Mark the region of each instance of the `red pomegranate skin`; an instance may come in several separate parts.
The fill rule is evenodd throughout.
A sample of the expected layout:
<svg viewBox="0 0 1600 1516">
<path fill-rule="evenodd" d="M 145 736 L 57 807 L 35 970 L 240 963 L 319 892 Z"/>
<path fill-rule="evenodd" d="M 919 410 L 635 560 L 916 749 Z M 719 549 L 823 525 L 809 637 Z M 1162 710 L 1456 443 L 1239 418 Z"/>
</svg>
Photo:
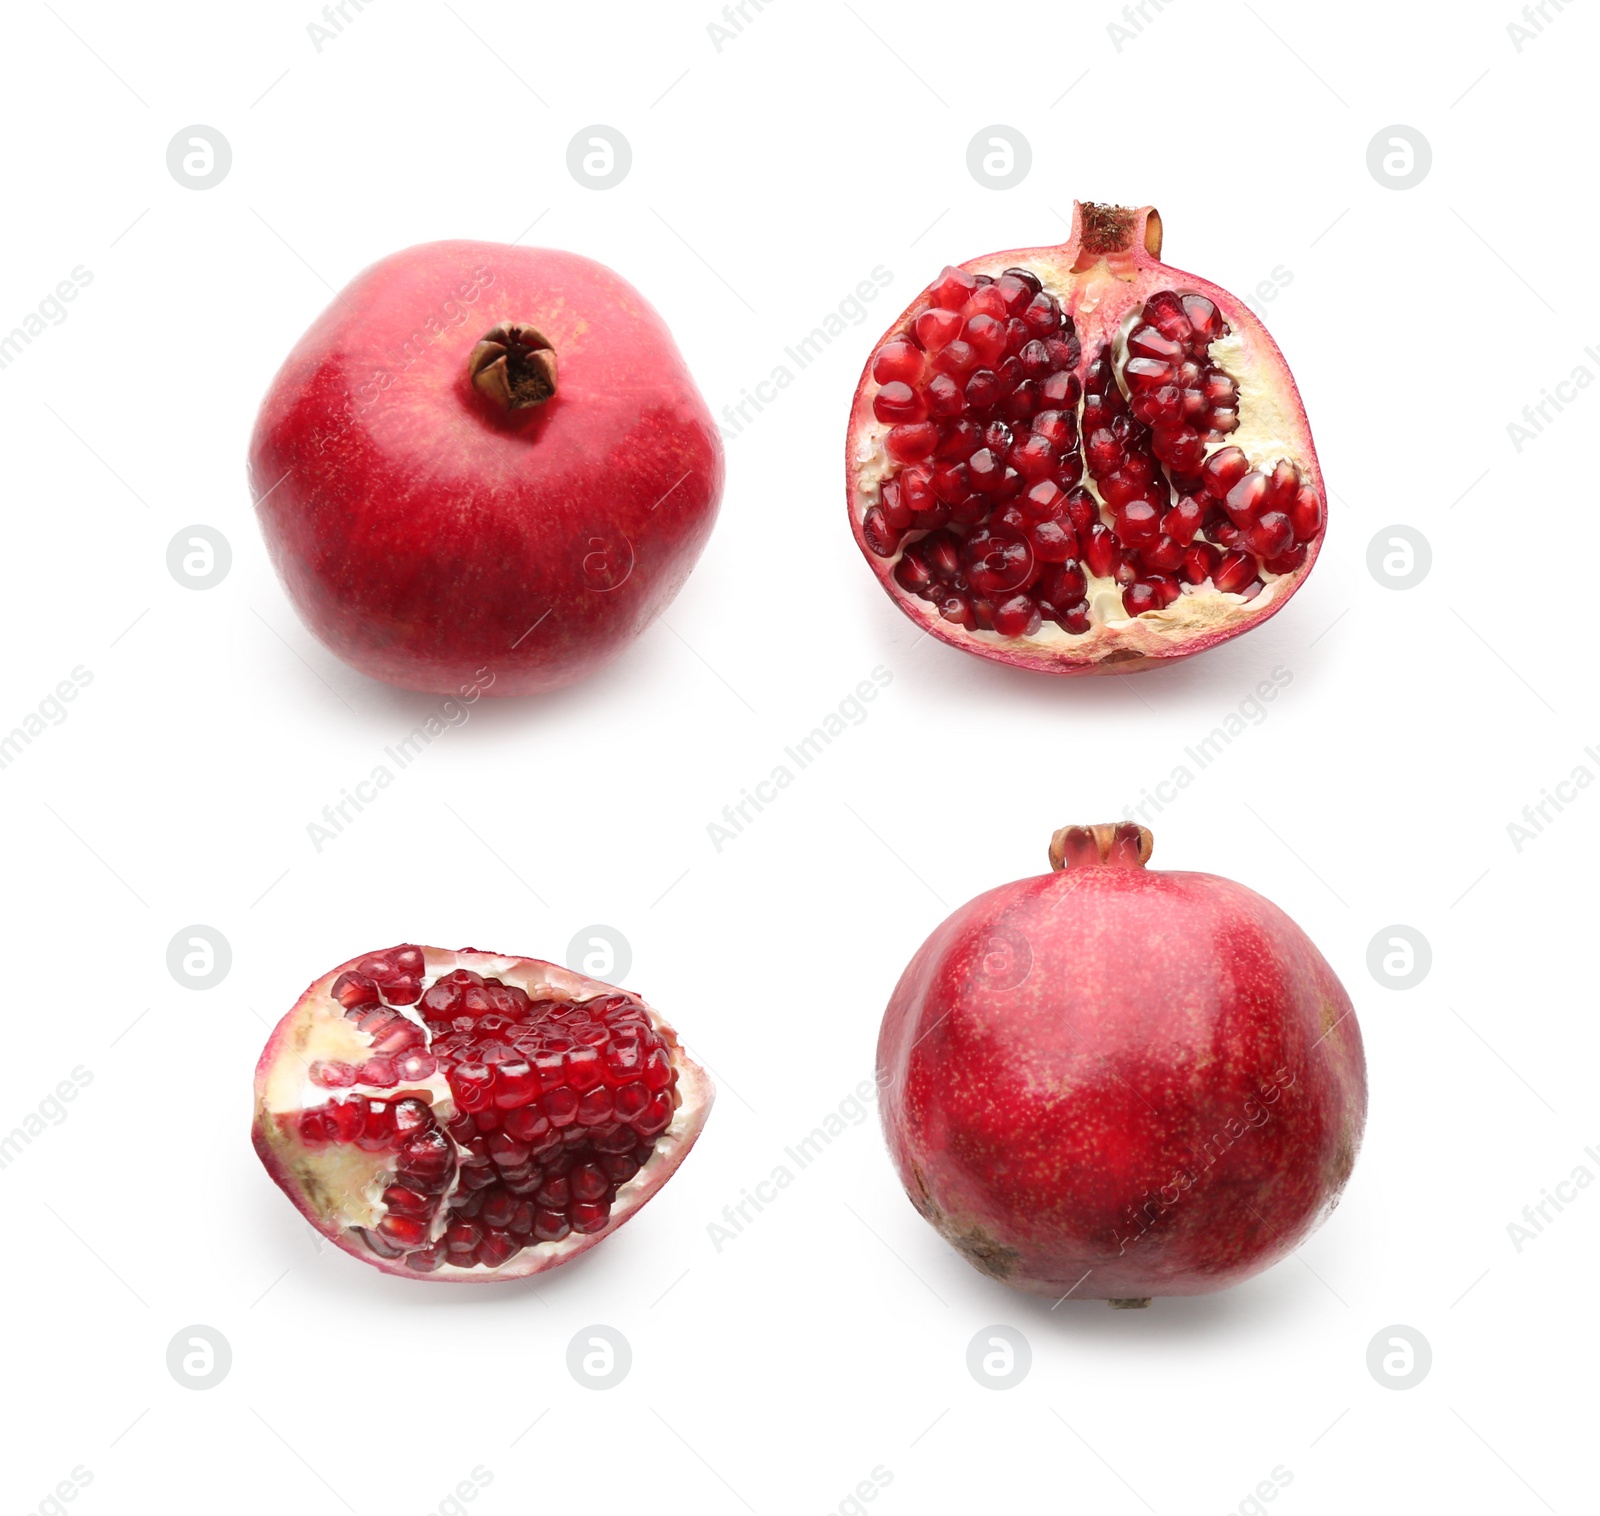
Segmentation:
<svg viewBox="0 0 1600 1516">
<path fill-rule="evenodd" d="M 723 487 L 724 463 L 717 430 L 663 321 L 635 289 L 601 264 L 569 252 L 450 240 L 413 247 L 370 266 L 342 291 L 291 352 L 263 400 L 250 448 L 251 489 L 273 562 L 306 625 L 337 656 L 373 678 L 425 692 L 518 695 L 557 689 L 608 664 L 665 608 L 688 576 L 711 531 Z M 557 354 L 557 392 L 542 404 L 513 412 L 484 398 L 468 378 L 467 362 L 479 340 L 503 322 L 535 328 Z"/>
<path fill-rule="evenodd" d="M 892 994 L 877 1047 L 883 1122 L 893 1159 L 912 1203 L 976 1268 L 1007 1284 L 1034 1293 L 1142 1304 L 1157 1295 L 1191 1295 L 1227 1288 L 1264 1269 L 1302 1241 L 1335 1204 L 1353 1166 L 1366 1114 L 1365 1062 L 1349 997 L 1314 945 L 1280 909 L 1242 885 L 1207 874 L 1157 871 L 1101 858 L 988 891 L 950 915 L 919 950 Z"/>
</svg>

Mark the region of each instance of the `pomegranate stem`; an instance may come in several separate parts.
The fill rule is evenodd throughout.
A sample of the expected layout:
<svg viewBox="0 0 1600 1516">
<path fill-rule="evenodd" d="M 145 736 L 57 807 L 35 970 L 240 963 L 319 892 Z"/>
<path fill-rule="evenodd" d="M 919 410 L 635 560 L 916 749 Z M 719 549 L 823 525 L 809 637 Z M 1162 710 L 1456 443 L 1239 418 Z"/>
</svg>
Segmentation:
<svg viewBox="0 0 1600 1516">
<path fill-rule="evenodd" d="M 476 390 L 498 408 L 511 412 L 537 407 L 552 398 L 557 390 L 557 363 L 554 348 L 535 328 L 521 323 L 501 323 L 485 334 L 472 349 L 467 366 L 468 378 Z"/>
<path fill-rule="evenodd" d="M 1124 868 L 1142 868 L 1151 855 L 1154 839 L 1148 829 L 1131 822 L 1072 826 L 1061 827 L 1052 837 L 1049 853 L 1052 868 L 1058 871 L 1080 867 L 1105 866 Z"/>
</svg>

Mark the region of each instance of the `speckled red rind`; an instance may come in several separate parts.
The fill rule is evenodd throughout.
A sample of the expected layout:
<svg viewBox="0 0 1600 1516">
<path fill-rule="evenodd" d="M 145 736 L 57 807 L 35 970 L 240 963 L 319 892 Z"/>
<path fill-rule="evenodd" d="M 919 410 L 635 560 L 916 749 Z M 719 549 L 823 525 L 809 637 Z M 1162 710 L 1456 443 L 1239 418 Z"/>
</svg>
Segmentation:
<svg viewBox="0 0 1600 1516">
<path fill-rule="evenodd" d="M 725 478 L 721 437 L 666 325 L 639 291 L 601 263 L 564 251 L 461 240 L 413 246 L 371 265 L 345 287 L 290 352 L 262 402 L 249 449 L 250 486 L 272 561 L 304 622 L 325 646 L 363 674 L 406 688 L 442 694 L 520 695 L 555 690 L 610 663 L 672 601 L 712 532 Z M 477 398 L 467 378 L 467 362 L 480 337 L 504 323 L 534 326 L 558 353 L 556 396 L 507 425 Z"/>
<path fill-rule="evenodd" d="M 892 577 L 898 557 L 881 558 L 866 545 L 862 523 L 871 500 L 858 489 L 862 440 L 888 431 L 873 415 L 872 362 L 883 342 L 905 334 L 910 316 L 926 302 L 926 289 L 872 345 L 856 389 L 846 441 L 847 511 L 858 546 L 887 594 L 907 617 L 945 644 L 1015 667 L 1058 675 L 1121 674 L 1170 665 L 1225 642 L 1277 615 L 1309 575 L 1327 537 L 1327 525 L 1310 545 L 1300 568 L 1279 578 L 1271 592 L 1248 602 L 1216 596 L 1199 605 L 1186 595 L 1165 613 L 1132 618 L 1125 629 L 1096 624 L 1089 632 L 1060 643 L 967 630 L 942 618 L 935 605 L 905 592 Z M 1204 294 L 1221 308 L 1231 328 L 1249 340 L 1255 360 L 1271 373 L 1282 395 L 1293 402 L 1296 452 L 1305 476 L 1326 503 L 1327 493 L 1297 386 L 1278 345 L 1242 301 L 1211 281 L 1164 264 L 1145 250 L 1145 224 L 1155 213 L 1151 206 L 1133 210 L 1132 248 L 1109 264 L 1103 259 L 1094 265 L 1095 293 L 1112 295 L 1085 309 L 1085 271 L 1078 268 L 1085 207 L 1075 201 L 1072 236 L 1063 245 L 1013 249 L 968 260 L 957 267 L 998 278 L 1008 266 L 1033 269 L 1074 320 L 1082 345 L 1080 379 L 1100 345 L 1113 339 L 1126 312 L 1160 289 L 1173 288 Z"/>
<path fill-rule="evenodd" d="M 883 1127 L 900 1178 L 917 1209 L 976 1267 L 1010 1286 L 1054 1297 L 1128 1299 L 1205 1293 L 1229 1287 L 1264 1269 L 1302 1241 L 1334 1205 L 1355 1161 L 1366 1115 L 1365 1062 L 1359 1030 L 1346 991 L 1312 943 L 1280 909 L 1241 885 L 1211 875 L 1092 865 L 991 889 L 952 914 L 919 950 L 894 990 L 877 1046 Z M 1157 1214 L 1141 1237 L 1135 1216 L 1154 1202 Z"/>
<path fill-rule="evenodd" d="M 682 1048 L 673 1029 L 653 1008 L 645 1006 L 673 1061 L 681 1104 L 647 1164 L 630 1184 L 631 1194 L 614 1206 L 605 1229 L 591 1234 L 573 1233 L 559 1242 L 535 1244 L 499 1267 L 460 1269 L 447 1265 L 429 1274 L 406 1269 L 403 1258 L 384 1259 L 326 1223 L 298 1181 L 286 1156 L 299 1140 L 263 1109 L 266 1082 L 277 1058 L 298 1056 L 289 1049 L 301 1014 L 313 999 L 330 996 L 332 985 L 342 973 L 355 971 L 366 954 L 360 954 L 315 980 L 275 1028 L 256 1066 L 252 1143 L 266 1170 L 313 1228 L 362 1263 L 408 1280 L 447 1283 L 494 1283 L 541 1273 L 570 1261 L 609 1236 L 661 1189 L 699 1138 L 716 1094 L 709 1076 Z M 476 951 L 423 948 L 429 981 L 457 966 L 488 975 L 497 972 L 492 964 L 512 962 L 572 999 L 585 999 L 624 991 L 544 961 Z"/>
</svg>

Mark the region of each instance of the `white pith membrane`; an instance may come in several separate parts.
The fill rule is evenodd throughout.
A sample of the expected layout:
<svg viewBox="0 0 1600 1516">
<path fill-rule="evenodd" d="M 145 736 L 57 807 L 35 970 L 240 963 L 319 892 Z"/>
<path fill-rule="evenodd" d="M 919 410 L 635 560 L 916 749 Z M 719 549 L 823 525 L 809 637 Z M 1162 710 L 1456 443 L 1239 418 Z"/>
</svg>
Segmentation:
<svg viewBox="0 0 1600 1516">
<path fill-rule="evenodd" d="M 1005 661 L 1064 671 L 1125 670 L 1216 642 L 1270 615 L 1299 586 L 1320 548 L 1326 519 L 1297 547 L 1303 560 L 1286 572 L 1274 573 L 1257 556 L 1256 584 L 1239 593 L 1186 582 L 1180 570 L 1165 571 L 1179 594 L 1166 606 L 1129 615 L 1117 579 L 1092 572 L 1080 542 L 1074 561 L 1084 574 L 1091 625 L 1077 633 L 1045 617 L 1033 632 L 1014 636 L 945 619 L 938 606 L 893 579 L 906 550 L 941 529 L 906 528 L 890 555 L 876 553 L 864 528 L 869 511 L 884 504 L 883 485 L 909 467 L 890 458 L 884 442 L 896 422 L 877 419 L 873 402 L 884 387 L 873 376 L 874 361 L 888 343 L 909 340 L 916 317 L 934 305 L 943 273 L 876 347 L 868 361 L 852 418 L 847 464 L 852 521 L 867 556 L 902 610 L 945 641 L 1000 653 Z M 1100 349 L 1109 345 L 1118 393 L 1126 403 L 1132 394 L 1125 375 L 1129 334 L 1145 321 L 1145 304 L 1160 292 L 1198 296 L 1218 306 L 1228 330 L 1205 350 L 1207 359 L 1237 385 L 1237 423 L 1231 432 L 1205 435 L 1205 459 L 1236 446 L 1247 456 L 1249 469 L 1270 475 L 1280 459 L 1294 466 L 1302 483 L 1325 502 L 1322 481 L 1295 388 L 1281 357 L 1263 329 L 1218 288 L 1134 252 L 1075 267 L 1081 211 L 1067 247 L 1012 251 L 960 265 L 965 272 L 998 281 L 1008 269 L 1026 269 L 1059 303 L 1063 337 L 1070 321 L 1082 349 L 1073 373 L 1085 381 Z M 1091 470 L 1081 423 L 1087 397 L 1061 408 L 1075 414 L 1075 449 L 1085 464 L 1078 484 L 1093 498 L 1101 524 L 1111 526 L 1116 518 Z M 1163 465 L 1162 477 L 1175 485 L 1159 512 L 1183 495 L 1173 468 Z M 987 522 L 947 525 L 957 536 L 979 531 Z M 1032 419 L 1010 423 L 1016 440 L 1028 436 Z M 934 369 L 935 347 L 920 382 L 926 386 Z M 1195 545 L 1211 542 L 1204 527 L 1191 539 Z M 971 371 L 956 377 L 964 385 Z"/>
<path fill-rule="evenodd" d="M 702 1130 L 715 1094 L 708 1076 L 683 1050 L 672 1027 L 637 996 L 543 961 L 474 951 L 422 948 L 423 970 L 417 1004 L 398 1004 L 384 994 L 382 1007 L 416 1026 L 426 1048 L 443 1039 L 429 1037 L 419 997 L 458 968 L 524 991 L 533 1002 L 585 1004 L 626 996 L 663 1044 L 671 1065 L 671 1119 L 632 1178 L 615 1185 L 605 1224 L 590 1232 L 573 1231 L 556 1241 L 532 1241 L 500 1264 L 459 1267 L 446 1260 L 426 1273 L 406 1267 L 405 1253 L 442 1239 L 453 1219 L 450 1205 L 468 1195 L 461 1162 L 473 1156 L 448 1127 L 463 1115 L 443 1070 L 385 1085 L 361 1081 L 334 1089 L 312 1078 L 312 1068 L 331 1063 L 360 1067 L 372 1057 L 374 1039 L 359 1028 L 333 993 L 335 983 L 381 953 L 349 961 L 316 981 L 274 1031 L 256 1071 L 254 1138 L 270 1173 L 320 1231 L 366 1262 L 409 1278 L 482 1282 L 541 1272 L 594 1245 L 638 1209 L 673 1173 Z M 398 1248 L 377 1231 L 390 1211 L 381 1197 L 396 1181 L 397 1149 L 360 1147 L 355 1141 L 306 1141 L 300 1118 L 355 1096 L 393 1106 L 410 1097 L 424 1099 L 453 1150 L 454 1171 L 423 1241 Z"/>
</svg>

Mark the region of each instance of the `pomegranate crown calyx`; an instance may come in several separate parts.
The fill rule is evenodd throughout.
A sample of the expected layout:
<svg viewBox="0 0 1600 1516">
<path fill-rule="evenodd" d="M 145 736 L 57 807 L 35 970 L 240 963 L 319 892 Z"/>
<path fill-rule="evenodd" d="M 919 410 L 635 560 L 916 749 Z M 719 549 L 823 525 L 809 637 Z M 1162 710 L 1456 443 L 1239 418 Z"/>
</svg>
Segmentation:
<svg viewBox="0 0 1600 1516">
<path fill-rule="evenodd" d="M 1120 822 L 1092 825 L 1069 825 L 1055 832 L 1050 843 L 1049 856 L 1052 869 L 1058 871 L 1082 867 L 1103 866 L 1127 868 L 1142 868 L 1150 858 L 1153 848 L 1153 838 L 1149 829 L 1131 822 Z"/>
<path fill-rule="evenodd" d="M 548 340 L 533 327 L 518 323 L 501 323 L 480 338 L 468 358 L 467 375 L 475 390 L 497 407 L 510 413 L 539 406 L 555 395 L 557 387 L 557 364 L 555 351 Z"/>
<path fill-rule="evenodd" d="M 1086 270 L 1102 260 L 1122 277 L 1130 277 L 1140 257 L 1158 260 L 1162 249 L 1163 229 L 1160 214 L 1153 206 L 1133 208 L 1089 202 L 1074 202 L 1072 238 L 1068 245 L 1077 249 L 1075 271 Z"/>
</svg>

